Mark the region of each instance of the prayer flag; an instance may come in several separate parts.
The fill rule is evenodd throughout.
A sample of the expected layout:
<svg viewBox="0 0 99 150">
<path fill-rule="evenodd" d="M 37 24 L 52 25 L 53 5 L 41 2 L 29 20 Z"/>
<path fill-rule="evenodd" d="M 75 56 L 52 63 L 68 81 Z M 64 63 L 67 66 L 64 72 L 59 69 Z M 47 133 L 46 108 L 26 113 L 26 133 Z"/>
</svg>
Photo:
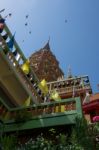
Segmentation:
<svg viewBox="0 0 99 150">
<path fill-rule="evenodd" d="M 86 94 L 86 95 L 83 101 L 83 104 L 89 103 L 90 101 L 90 95 L 87 91 Z"/>
<path fill-rule="evenodd" d="M 6 9 L 2 9 L 1 11 L 0 9 L 0 13 L 4 12 L 5 10 Z"/>
<path fill-rule="evenodd" d="M 47 84 L 45 79 L 44 79 L 39 83 L 39 88 L 41 89 L 42 93 L 44 93 L 45 96 L 48 92 L 48 89 Z"/>
<path fill-rule="evenodd" d="M 59 106 L 56 106 L 55 108 L 55 112 L 58 113 L 59 111 Z"/>
<path fill-rule="evenodd" d="M 8 36 L 7 32 L 6 34 L 1 37 L 5 40 L 7 40 Z"/>
<path fill-rule="evenodd" d="M 61 112 L 64 112 L 65 110 L 65 105 L 61 105 Z"/>
<path fill-rule="evenodd" d="M 24 103 L 24 106 L 30 106 L 30 104 L 31 100 L 30 95 Z"/>
<path fill-rule="evenodd" d="M 5 23 L 5 19 L 1 18 L 0 19 L 0 23 L 4 23 L 3 24 Z"/>
<path fill-rule="evenodd" d="M 84 80 L 84 82 L 89 83 L 89 79 L 88 78 Z"/>
<path fill-rule="evenodd" d="M 27 60 L 22 66 L 21 68 L 25 74 L 28 74 L 30 70 L 29 65 L 29 61 Z"/>
<path fill-rule="evenodd" d="M 9 39 L 9 43 L 8 41 L 7 44 L 10 50 L 12 51 L 13 49 L 14 42 L 15 34 L 14 32 L 14 34 L 10 40 Z"/>
<path fill-rule="evenodd" d="M 52 99 L 58 101 L 56 100 L 61 100 L 61 97 L 59 95 L 57 91 L 53 91 L 53 92 L 50 97 Z"/>
<path fill-rule="evenodd" d="M 83 89 L 84 87 L 84 82 L 82 78 L 80 84 L 82 87 Z"/>
<path fill-rule="evenodd" d="M 15 52 L 12 52 L 14 56 L 17 56 L 18 52 L 17 54 L 17 50 L 13 51 Z"/>
<path fill-rule="evenodd" d="M 16 61 L 19 61 L 21 57 L 21 56 L 18 52 L 16 56 Z"/>
<path fill-rule="evenodd" d="M 0 21 L 0 32 L 1 34 L 4 28 L 5 19 L 1 18 Z"/>
<path fill-rule="evenodd" d="M 4 117 L 4 120 L 8 120 L 10 116 L 10 112 L 7 112 Z"/>
</svg>

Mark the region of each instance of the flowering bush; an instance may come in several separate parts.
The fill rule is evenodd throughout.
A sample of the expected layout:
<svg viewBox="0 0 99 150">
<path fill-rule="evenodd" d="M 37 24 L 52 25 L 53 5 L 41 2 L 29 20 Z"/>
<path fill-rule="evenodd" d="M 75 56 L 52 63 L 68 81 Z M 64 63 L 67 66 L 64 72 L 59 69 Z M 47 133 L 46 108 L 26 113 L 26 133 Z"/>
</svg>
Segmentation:
<svg viewBox="0 0 99 150">
<path fill-rule="evenodd" d="M 15 140 L 19 138 L 16 137 L 16 139 L 15 136 L 4 136 L 4 135 L 0 138 L 1 150 L 40 150 L 38 149 L 43 150 L 98 150 L 99 148 L 99 128 L 99 124 L 97 123 L 92 125 L 90 128 L 89 124 L 88 126 L 86 120 L 82 119 L 76 119 L 76 124 L 73 128 L 71 133 L 72 134 L 68 136 L 68 133 L 67 135 L 60 132 L 58 135 L 57 132 L 54 128 L 53 130 L 53 128 L 48 131 L 48 135 L 52 135 L 48 137 L 45 137 L 43 133 L 42 133 L 35 138 L 31 138 L 24 143 L 23 144 L 16 141 L 18 140 Z"/>
</svg>

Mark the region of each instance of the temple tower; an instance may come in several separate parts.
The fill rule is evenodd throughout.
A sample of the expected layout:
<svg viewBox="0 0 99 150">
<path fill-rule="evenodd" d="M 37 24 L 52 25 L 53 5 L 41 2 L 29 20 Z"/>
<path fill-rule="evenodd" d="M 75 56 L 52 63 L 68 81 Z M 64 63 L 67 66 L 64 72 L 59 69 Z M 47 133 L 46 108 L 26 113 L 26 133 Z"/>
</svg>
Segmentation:
<svg viewBox="0 0 99 150">
<path fill-rule="evenodd" d="M 31 55 L 29 59 L 30 60 L 30 64 L 33 69 L 33 70 L 36 74 L 39 79 L 40 80 L 44 79 L 48 82 L 52 81 L 56 81 L 58 78 L 62 78 L 64 75 L 64 74 L 60 67 L 59 68 L 59 63 L 55 56 L 52 52 L 50 48 L 49 41 L 48 41 L 45 46 Z"/>
</svg>

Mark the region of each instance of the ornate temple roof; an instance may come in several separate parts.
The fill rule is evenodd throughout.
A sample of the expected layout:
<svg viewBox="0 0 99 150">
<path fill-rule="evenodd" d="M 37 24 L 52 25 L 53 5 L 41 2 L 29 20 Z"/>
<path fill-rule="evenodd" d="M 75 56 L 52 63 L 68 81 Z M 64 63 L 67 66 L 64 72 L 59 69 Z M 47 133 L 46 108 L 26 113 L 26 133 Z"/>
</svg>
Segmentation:
<svg viewBox="0 0 99 150">
<path fill-rule="evenodd" d="M 29 59 L 30 60 L 30 64 L 36 74 L 40 80 L 45 79 L 49 82 L 49 81 L 53 81 L 58 79 L 59 78 L 63 77 L 64 73 L 63 72 L 59 66 L 59 63 L 55 56 L 52 52 L 50 48 L 49 41 L 48 39 L 48 41 L 43 48 L 40 49 L 31 55 Z"/>
</svg>

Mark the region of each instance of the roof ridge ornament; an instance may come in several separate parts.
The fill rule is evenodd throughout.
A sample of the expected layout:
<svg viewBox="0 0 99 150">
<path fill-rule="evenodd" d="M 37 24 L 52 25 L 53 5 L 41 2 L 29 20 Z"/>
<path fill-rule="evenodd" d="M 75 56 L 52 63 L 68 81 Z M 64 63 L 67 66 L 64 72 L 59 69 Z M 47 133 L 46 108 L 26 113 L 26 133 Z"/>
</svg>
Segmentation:
<svg viewBox="0 0 99 150">
<path fill-rule="evenodd" d="M 67 74 L 67 78 L 72 78 L 73 77 L 72 74 L 71 70 L 71 66 L 69 64 Z"/>
<path fill-rule="evenodd" d="M 50 35 L 49 38 L 47 42 L 43 48 L 43 49 L 48 50 L 50 50 L 50 44 L 49 46 L 50 39 Z"/>
</svg>

